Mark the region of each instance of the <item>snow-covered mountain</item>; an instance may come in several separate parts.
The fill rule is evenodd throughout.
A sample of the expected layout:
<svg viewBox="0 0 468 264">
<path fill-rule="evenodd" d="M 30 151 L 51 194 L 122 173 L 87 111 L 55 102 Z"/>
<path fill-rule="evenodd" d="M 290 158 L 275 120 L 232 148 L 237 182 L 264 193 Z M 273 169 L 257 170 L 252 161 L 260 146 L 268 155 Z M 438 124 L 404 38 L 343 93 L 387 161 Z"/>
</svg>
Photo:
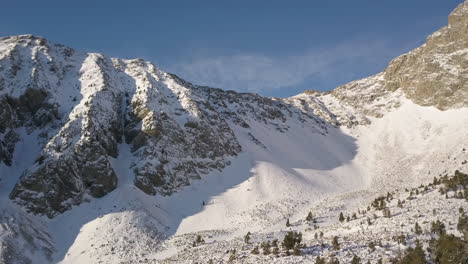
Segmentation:
<svg viewBox="0 0 468 264">
<path fill-rule="evenodd" d="M 314 241 L 313 233 L 306 234 L 307 225 L 301 220 L 311 210 L 322 219 L 316 227 L 328 233 L 324 237 L 336 234 L 337 213 L 362 207 L 378 195 L 431 182 L 434 177 L 457 170 L 468 172 L 468 2 L 464 2 L 450 15 L 448 26 L 429 36 L 426 44 L 392 61 L 383 73 L 347 84 L 325 93 L 310 91 L 288 98 L 272 98 L 194 85 L 145 61 L 109 58 L 101 54 L 80 52 L 37 36 L 25 35 L 0 38 L 0 263 L 152 263 L 156 262 L 185 263 L 207 261 L 209 256 L 221 262 L 227 261 L 233 247 L 246 251 L 238 242 L 248 232 L 254 233 L 257 240 L 284 236 L 286 218 L 298 229 L 304 230 L 304 241 Z M 246 256 L 238 262 L 308 262 L 308 257 L 262 258 Z M 203 235 L 206 245 L 194 248 L 192 243 L 197 235 Z M 468 205 L 458 201 L 450 206 L 434 203 L 446 210 Z M 357 235 L 361 231 L 351 226 L 344 234 Z M 312 251 L 309 257 L 328 252 Z M 437 196 L 427 198 L 437 202 Z"/>
</svg>

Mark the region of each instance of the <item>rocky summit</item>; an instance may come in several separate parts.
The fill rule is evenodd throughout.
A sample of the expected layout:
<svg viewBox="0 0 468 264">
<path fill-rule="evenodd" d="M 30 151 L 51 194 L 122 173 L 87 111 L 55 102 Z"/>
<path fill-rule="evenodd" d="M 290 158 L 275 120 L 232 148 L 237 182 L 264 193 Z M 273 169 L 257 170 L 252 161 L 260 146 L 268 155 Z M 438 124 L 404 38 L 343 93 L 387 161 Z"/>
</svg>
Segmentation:
<svg viewBox="0 0 468 264">
<path fill-rule="evenodd" d="M 197 263 L 204 261 L 251 263 L 311 263 L 317 256 L 336 257 L 351 264 L 351 248 L 354 255 L 375 260 L 380 256 L 389 261 L 400 252 L 400 242 L 391 242 L 394 237 L 411 229 L 399 224 L 414 218 L 426 219 L 427 229 L 432 218 L 423 218 L 435 211 L 446 212 L 454 224 L 457 218 L 449 210 L 468 210 L 466 201 L 455 200 L 447 205 L 430 183 L 440 177 L 462 179 L 468 170 L 468 7 L 468 2 L 463 2 L 450 14 L 447 26 L 430 35 L 422 46 L 391 61 L 382 73 L 341 86 L 330 92 L 306 91 L 290 98 L 271 98 L 252 93 L 241 93 L 192 84 L 141 59 L 126 60 L 78 51 L 37 36 L 25 35 L 0 38 L 0 263 Z M 290 255 L 289 250 L 275 255 L 255 253 L 263 243 L 285 238 L 293 229 L 301 232 L 302 247 Z M 379 205 L 367 208 L 374 198 L 385 195 L 398 220 L 392 221 Z M 326 246 L 326 240 L 337 236 L 346 236 L 342 246 L 350 250 L 331 252 L 336 245 Z M 374 241 L 377 237 L 389 240 L 370 253 L 362 244 Z M 394 201 L 390 197 L 407 198 L 408 211 Z M 458 188 L 441 190 L 447 197 L 458 196 Z M 345 225 L 337 216 L 339 211 L 350 215 Z M 448 233 L 459 234 L 455 226 L 447 225 Z M 308 221 L 301 220 L 312 211 Z M 417 243 L 408 235 L 410 245 Z"/>
</svg>

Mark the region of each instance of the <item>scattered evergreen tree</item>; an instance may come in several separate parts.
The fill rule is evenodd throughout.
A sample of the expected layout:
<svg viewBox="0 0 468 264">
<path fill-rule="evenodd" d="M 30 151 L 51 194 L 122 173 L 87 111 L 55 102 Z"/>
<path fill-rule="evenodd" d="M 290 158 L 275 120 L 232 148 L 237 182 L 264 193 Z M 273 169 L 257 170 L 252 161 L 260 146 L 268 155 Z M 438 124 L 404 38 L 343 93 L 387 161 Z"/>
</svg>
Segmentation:
<svg viewBox="0 0 468 264">
<path fill-rule="evenodd" d="M 296 245 L 293 249 L 293 255 L 298 256 L 300 256 L 302 253 L 298 245 Z"/>
<path fill-rule="evenodd" d="M 388 207 L 383 209 L 383 213 L 384 217 L 389 218 L 391 217 L 391 212 L 389 208 Z"/>
<path fill-rule="evenodd" d="M 276 256 L 280 255 L 279 254 L 279 249 L 276 245 L 275 247 L 273 247 L 272 253 Z"/>
<path fill-rule="evenodd" d="M 322 231 L 320 233 L 320 238 L 323 238 L 324 235 Z"/>
<path fill-rule="evenodd" d="M 317 264 L 326 264 L 325 261 L 325 259 L 321 258 L 318 254 L 315 262 Z"/>
<path fill-rule="evenodd" d="M 316 239 L 318 239 L 318 234 L 316 232 L 314 235 L 315 240 Z"/>
<path fill-rule="evenodd" d="M 286 227 L 290 227 L 290 224 L 289 217 L 286 222 Z"/>
<path fill-rule="evenodd" d="M 278 239 L 274 239 L 272 242 L 272 246 L 274 247 L 278 247 Z"/>
<path fill-rule="evenodd" d="M 402 234 L 396 237 L 396 239 L 397 243 L 400 244 L 406 245 L 406 236 L 403 234 Z"/>
<path fill-rule="evenodd" d="M 244 237 L 244 242 L 248 244 L 250 240 L 251 233 L 249 231 Z"/>
<path fill-rule="evenodd" d="M 192 245 L 194 247 L 196 247 L 197 246 L 205 243 L 204 239 L 200 236 L 202 235 L 197 235 L 196 239 L 195 240 Z"/>
<path fill-rule="evenodd" d="M 361 259 L 356 255 L 353 255 L 353 257 L 351 261 L 351 264 L 359 264 L 361 263 Z"/>
<path fill-rule="evenodd" d="M 371 203 L 372 207 L 373 207 L 378 210 L 384 210 L 382 209 L 386 208 L 386 201 L 385 203 L 386 197 L 382 196 L 381 196 L 377 198 Z"/>
<path fill-rule="evenodd" d="M 348 222 L 350 221 L 350 217 L 348 215 L 346 218 L 347 223 Z"/>
<path fill-rule="evenodd" d="M 448 235 L 444 233 L 437 239 L 436 238 L 432 238 L 429 244 L 433 259 L 435 263 L 445 264 L 460 263 L 468 263 L 468 247 L 467 242 L 457 237 L 452 234 Z"/>
<path fill-rule="evenodd" d="M 372 240 L 369 244 L 369 248 L 371 251 L 372 252 L 376 251 L 375 250 L 375 244 Z"/>
<path fill-rule="evenodd" d="M 326 263 L 329 264 L 339 264 L 340 263 L 338 259 L 333 257 Z"/>
<path fill-rule="evenodd" d="M 258 246 L 256 246 L 252 249 L 251 253 L 255 255 L 258 255 L 260 253 L 259 250 Z"/>
<path fill-rule="evenodd" d="M 352 219 L 355 220 L 357 219 L 356 213 L 353 213 L 352 215 Z"/>
<path fill-rule="evenodd" d="M 236 249 L 232 249 L 234 250 L 231 250 L 231 254 L 228 261 L 231 262 L 233 262 L 236 258 Z"/>
<path fill-rule="evenodd" d="M 340 222 L 343 222 L 345 220 L 344 216 L 342 212 L 340 212 L 339 219 Z"/>
<path fill-rule="evenodd" d="M 437 222 L 432 222 L 431 225 L 431 233 L 439 235 L 445 234 L 446 233 L 445 226 L 440 220 L 435 221 Z"/>
<path fill-rule="evenodd" d="M 420 225 L 419 226 L 418 222 L 416 222 L 415 225 L 414 231 L 416 235 L 421 235 L 422 233 L 422 229 Z"/>
<path fill-rule="evenodd" d="M 404 207 L 403 206 L 403 204 L 401 200 L 399 198 L 397 206 L 400 208 Z"/>
<path fill-rule="evenodd" d="M 457 230 L 461 232 L 464 236 L 465 241 L 467 241 L 468 243 L 468 216 L 466 216 L 463 214 L 459 216 L 457 227 Z"/>
<path fill-rule="evenodd" d="M 282 243 L 282 245 L 286 250 L 288 254 L 289 252 L 289 250 L 293 249 L 296 245 L 300 244 L 302 240 L 302 233 L 298 232 L 289 231 L 285 236 Z"/>
<path fill-rule="evenodd" d="M 306 218 L 306 221 L 309 222 L 313 221 L 313 216 L 311 212 L 309 212 Z"/>
<path fill-rule="evenodd" d="M 270 248 L 270 242 L 268 241 L 261 244 L 261 245 L 263 252 L 264 255 L 269 255 L 271 253 Z"/>
<path fill-rule="evenodd" d="M 414 249 L 410 247 L 406 250 L 404 255 L 402 259 L 397 263 L 402 264 L 425 264 L 427 263 L 424 251 L 419 241 L 417 239 L 416 243 L 416 247 Z"/>
<path fill-rule="evenodd" d="M 339 250 L 340 248 L 339 242 L 338 241 L 338 237 L 336 236 L 334 236 L 332 241 L 332 245 L 334 250 Z"/>
</svg>

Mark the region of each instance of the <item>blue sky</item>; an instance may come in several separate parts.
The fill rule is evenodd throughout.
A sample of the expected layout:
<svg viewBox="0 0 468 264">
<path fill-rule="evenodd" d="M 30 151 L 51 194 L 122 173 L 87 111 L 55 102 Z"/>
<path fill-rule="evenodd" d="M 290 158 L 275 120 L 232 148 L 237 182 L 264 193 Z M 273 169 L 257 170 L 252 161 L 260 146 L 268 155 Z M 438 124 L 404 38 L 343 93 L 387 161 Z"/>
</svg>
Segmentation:
<svg viewBox="0 0 468 264">
<path fill-rule="evenodd" d="M 0 35 L 33 34 L 43 36 L 54 42 L 64 44 L 83 51 L 98 52 L 115 57 L 128 58 L 143 58 L 151 61 L 164 70 L 173 72 L 194 83 L 246 92 L 255 92 L 268 96 L 292 96 L 306 89 L 329 90 L 347 82 L 374 74 L 384 69 L 391 59 L 422 44 L 428 34 L 446 25 L 448 14 L 463 0 L 394 0 L 390 1 L 358 0 L 313 1 L 309 0 L 283 0 L 217 1 L 213 0 L 131 1 L 26 1 L 1 1 Z"/>
</svg>

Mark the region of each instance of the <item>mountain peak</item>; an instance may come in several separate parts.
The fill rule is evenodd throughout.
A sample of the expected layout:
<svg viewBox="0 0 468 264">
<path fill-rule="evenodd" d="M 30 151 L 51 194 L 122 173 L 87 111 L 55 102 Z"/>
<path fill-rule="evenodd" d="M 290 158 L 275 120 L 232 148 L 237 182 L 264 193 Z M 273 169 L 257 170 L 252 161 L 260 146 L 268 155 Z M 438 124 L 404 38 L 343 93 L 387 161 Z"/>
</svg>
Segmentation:
<svg viewBox="0 0 468 264">
<path fill-rule="evenodd" d="M 464 2 L 457 6 L 452 12 L 449 16 L 448 21 L 449 26 L 456 27 L 462 27 L 467 28 L 468 14 L 468 1 L 464 1 Z"/>
</svg>

